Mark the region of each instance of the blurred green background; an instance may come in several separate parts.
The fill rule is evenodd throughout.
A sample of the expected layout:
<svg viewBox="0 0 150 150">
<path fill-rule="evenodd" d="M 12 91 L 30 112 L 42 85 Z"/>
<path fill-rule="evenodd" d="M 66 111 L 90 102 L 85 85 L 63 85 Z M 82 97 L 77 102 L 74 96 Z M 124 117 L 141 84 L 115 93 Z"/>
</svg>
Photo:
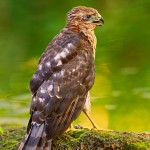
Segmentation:
<svg viewBox="0 0 150 150">
<path fill-rule="evenodd" d="M 31 0 L 5 0 L 0 2 L 0 58 L 0 124 L 13 125 L 26 125 L 29 117 L 29 107 L 31 98 L 31 94 L 29 88 L 29 82 L 33 73 L 35 72 L 38 60 L 43 51 L 54 36 L 65 26 L 66 18 L 66 13 L 75 6 L 82 5 L 96 8 L 105 19 L 105 23 L 103 27 L 98 27 L 95 32 L 98 39 L 96 57 L 96 79 L 95 84 L 91 92 L 92 109 L 91 114 L 99 126 L 103 128 L 108 128 L 120 131 L 138 131 L 142 132 L 146 131 L 150 131 L 150 47 L 150 12 L 149 8 L 150 4 L 150 0 L 135 0 L 131 1 L 109 0 L 101 1 L 103 0 L 69 0 Z M 82 114 L 75 123 L 75 125 L 79 123 L 84 126 L 91 127 L 90 123 L 83 114 Z"/>
</svg>

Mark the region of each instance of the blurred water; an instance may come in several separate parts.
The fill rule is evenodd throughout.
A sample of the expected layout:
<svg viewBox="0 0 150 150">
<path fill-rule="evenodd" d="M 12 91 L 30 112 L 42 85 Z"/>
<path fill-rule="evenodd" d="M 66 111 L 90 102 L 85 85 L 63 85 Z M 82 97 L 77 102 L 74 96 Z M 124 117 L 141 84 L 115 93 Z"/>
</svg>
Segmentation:
<svg viewBox="0 0 150 150">
<path fill-rule="evenodd" d="M 97 1 L 93 2 L 84 1 L 78 2 L 77 1 L 63 2 L 65 7 L 58 5 L 59 2 L 53 0 L 30 2 L 22 1 L 18 2 L 9 0 L 1 1 L 0 8 L 4 13 L 0 14 L 0 68 L 0 124 L 5 124 L 26 125 L 29 117 L 29 109 L 31 97 L 31 94 L 29 90 L 29 81 L 36 68 L 39 57 L 49 42 L 65 25 L 66 12 L 76 5 L 84 5 L 97 8 L 105 19 L 104 27 L 95 29 L 98 40 L 96 58 L 96 79 L 95 84 L 91 92 L 92 109 L 91 114 L 99 126 L 103 128 L 109 128 L 122 131 L 126 130 L 133 131 L 150 131 L 150 84 L 150 53 L 149 49 L 150 45 L 150 21 L 149 0 L 123 1 L 115 0 L 111 2 L 107 0 L 104 2 Z M 92 127 L 83 113 L 74 124 L 80 123 L 82 126 Z"/>
</svg>

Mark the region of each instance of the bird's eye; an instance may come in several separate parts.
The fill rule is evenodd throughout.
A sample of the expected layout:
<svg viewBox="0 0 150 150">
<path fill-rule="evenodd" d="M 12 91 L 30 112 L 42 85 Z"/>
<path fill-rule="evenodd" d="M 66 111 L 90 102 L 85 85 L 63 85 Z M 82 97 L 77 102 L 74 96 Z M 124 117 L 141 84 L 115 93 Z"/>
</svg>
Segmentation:
<svg viewBox="0 0 150 150">
<path fill-rule="evenodd" d="M 86 15 L 86 19 L 87 19 L 91 18 L 91 15 Z"/>
</svg>

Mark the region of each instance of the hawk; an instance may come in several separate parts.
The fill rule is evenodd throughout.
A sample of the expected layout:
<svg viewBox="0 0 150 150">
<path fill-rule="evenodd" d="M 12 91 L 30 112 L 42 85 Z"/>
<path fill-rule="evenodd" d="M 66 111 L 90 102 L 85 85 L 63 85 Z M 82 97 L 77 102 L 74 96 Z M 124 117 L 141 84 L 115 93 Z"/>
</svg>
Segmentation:
<svg viewBox="0 0 150 150">
<path fill-rule="evenodd" d="M 36 150 L 51 149 L 51 141 L 57 136 L 61 135 L 71 124 L 79 115 L 83 110 L 92 123 L 95 128 L 96 126 L 92 120 L 88 113 L 89 109 L 89 91 L 92 87 L 94 83 L 95 75 L 95 68 L 94 61 L 95 57 L 96 41 L 96 37 L 94 33 L 94 29 L 98 26 L 102 26 L 104 22 L 102 17 L 96 9 L 86 7 L 82 6 L 78 6 L 69 11 L 67 17 L 67 23 L 65 28 L 61 30 L 59 34 L 55 36 L 53 40 L 51 41 L 39 60 L 38 67 L 30 82 L 30 87 L 32 94 L 32 99 L 30 109 L 30 114 L 31 116 L 28 125 L 26 134 L 22 142 L 19 147 L 19 150 Z"/>
</svg>

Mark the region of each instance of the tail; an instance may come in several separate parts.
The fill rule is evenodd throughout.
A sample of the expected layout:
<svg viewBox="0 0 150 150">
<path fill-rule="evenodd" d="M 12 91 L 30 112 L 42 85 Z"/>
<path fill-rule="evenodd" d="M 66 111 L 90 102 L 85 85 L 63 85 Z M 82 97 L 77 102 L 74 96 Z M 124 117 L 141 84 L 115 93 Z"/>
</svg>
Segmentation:
<svg viewBox="0 0 150 150">
<path fill-rule="evenodd" d="M 35 124 L 32 125 L 30 131 L 27 133 L 26 134 L 23 140 L 18 149 L 19 150 L 51 150 L 51 144 L 52 140 L 47 141 L 46 136 L 44 129 L 45 129 L 45 125 L 44 123 L 40 125 L 35 123 Z"/>
</svg>

